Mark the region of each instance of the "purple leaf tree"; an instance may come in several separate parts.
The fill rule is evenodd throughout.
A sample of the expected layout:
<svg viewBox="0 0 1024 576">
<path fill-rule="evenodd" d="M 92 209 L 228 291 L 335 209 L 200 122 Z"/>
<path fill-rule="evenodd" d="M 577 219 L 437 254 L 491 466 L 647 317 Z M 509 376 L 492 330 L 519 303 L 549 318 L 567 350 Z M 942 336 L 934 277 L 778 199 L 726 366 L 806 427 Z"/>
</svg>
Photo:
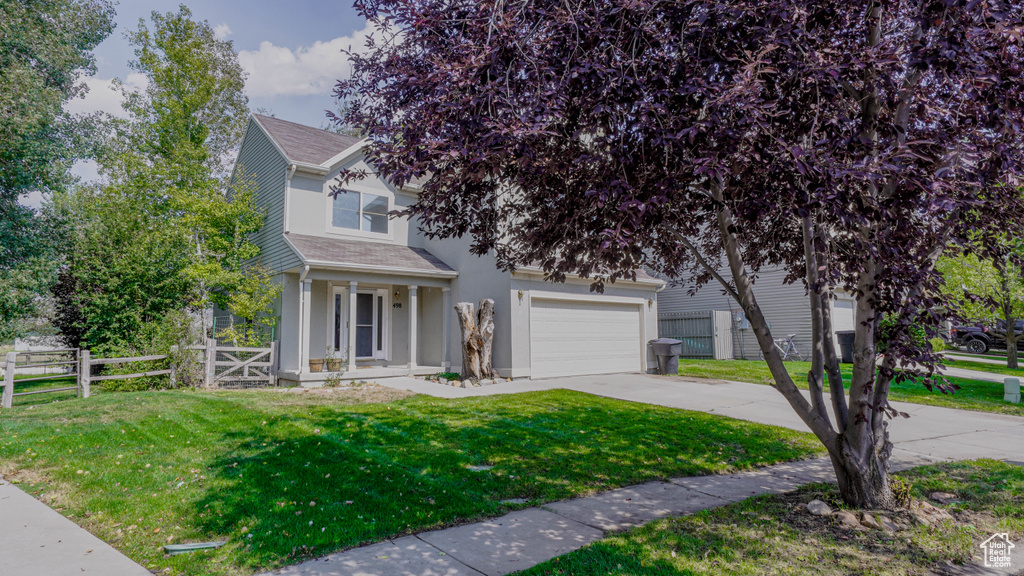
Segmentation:
<svg viewBox="0 0 1024 576">
<path fill-rule="evenodd" d="M 355 6 L 380 29 L 377 40 L 352 57 L 353 75 L 336 86 L 336 95 L 348 104 L 340 121 L 363 128 L 372 141 L 368 156 L 380 174 L 398 184 L 427 179 L 410 213 L 431 237 L 471 236 L 476 253 L 494 252 L 505 268 L 538 262 L 555 282 L 570 274 L 595 278 L 595 289 L 647 267 L 673 278 L 717 284 L 745 310 L 780 393 L 829 451 L 843 498 L 853 507 L 895 507 L 887 473 L 892 450 L 886 426 L 897 413 L 887 401 L 891 381 L 917 375 L 944 389 L 933 368 L 938 359 L 910 333 L 914 324 L 933 332 L 956 309 L 941 295 L 935 263 L 947 248 L 1024 224 L 1020 190 L 1024 88 L 1021 2 L 970 0 L 816 2 L 803 0 L 663 1 L 651 0 L 358 0 Z M 806 288 L 814 334 L 808 400 L 787 373 L 759 304 L 754 281 L 764 266 L 782 266 Z M 856 296 L 853 378 L 844 389 L 832 333 L 829 302 L 839 290 Z M 887 317 L 886 354 L 878 353 L 878 326 Z"/>
</svg>

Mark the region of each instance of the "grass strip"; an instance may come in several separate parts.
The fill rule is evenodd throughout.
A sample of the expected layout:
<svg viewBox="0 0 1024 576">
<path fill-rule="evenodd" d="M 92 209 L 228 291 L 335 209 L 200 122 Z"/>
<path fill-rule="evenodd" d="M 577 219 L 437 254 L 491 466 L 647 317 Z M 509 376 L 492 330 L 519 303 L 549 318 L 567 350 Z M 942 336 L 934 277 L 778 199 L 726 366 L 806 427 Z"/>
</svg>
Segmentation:
<svg viewBox="0 0 1024 576">
<path fill-rule="evenodd" d="M 937 390 L 929 391 L 917 380 L 893 382 L 890 393 L 890 400 L 969 410 L 1024 416 L 1024 404 L 1013 404 L 1003 401 L 1004 392 L 1002 383 L 952 377 L 947 377 L 948 382 L 961 386 L 959 390 L 950 395 Z M 762 361 L 736 360 L 680 360 L 679 376 L 684 376 L 727 380 L 769 385 L 773 384 L 774 380 L 766 364 Z M 807 374 L 811 366 L 810 362 L 785 362 L 786 367 L 798 387 L 807 390 Z M 851 365 L 842 365 L 844 383 L 848 388 L 851 376 Z"/>
<path fill-rule="evenodd" d="M 831 517 L 811 516 L 804 507 L 811 499 L 819 499 L 840 507 L 838 490 L 831 484 L 812 484 L 787 494 L 761 496 L 684 517 L 662 520 L 594 543 L 586 547 L 517 574 L 524 576 L 634 576 L 719 575 L 752 576 L 773 575 L 824 576 L 933 574 L 944 563 L 964 564 L 980 556 L 978 544 L 996 532 L 1006 532 L 1019 544 L 1024 532 L 1024 468 L 990 460 L 920 467 L 898 475 L 911 483 L 914 496 L 921 500 L 934 491 L 953 493 L 963 501 L 946 507 L 956 519 L 927 527 L 917 525 L 901 532 L 859 531 L 842 527 Z"/>
</svg>

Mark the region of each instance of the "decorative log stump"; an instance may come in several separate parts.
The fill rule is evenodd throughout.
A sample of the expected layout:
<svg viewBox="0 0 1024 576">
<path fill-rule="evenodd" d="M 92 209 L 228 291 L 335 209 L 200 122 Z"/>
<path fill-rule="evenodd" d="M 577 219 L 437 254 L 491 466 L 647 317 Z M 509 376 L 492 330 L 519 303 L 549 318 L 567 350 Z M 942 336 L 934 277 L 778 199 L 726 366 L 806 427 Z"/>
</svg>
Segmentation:
<svg viewBox="0 0 1024 576">
<path fill-rule="evenodd" d="M 457 303 L 455 307 L 460 325 L 462 339 L 462 378 L 477 381 L 484 378 L 490 378 L 494 377 L 492 354 L 494 303 L 492 299 L 482 299 L 479 305 L 479 310 L 475 314 L 473 303 L 463 302 Z"/>
<path fill-rule="evenodd" d="M 489 379 L 495 376 L 493 368 L 492 353 L 492 345 L 494 329 L 494 324 L 493 320 L 494 312 L 494 301 L 490 299 L 485 299 L 480 302 L 479 306 L 477 328 L 481 338 L 480 359 L 480 379 Z"/>
</svg>

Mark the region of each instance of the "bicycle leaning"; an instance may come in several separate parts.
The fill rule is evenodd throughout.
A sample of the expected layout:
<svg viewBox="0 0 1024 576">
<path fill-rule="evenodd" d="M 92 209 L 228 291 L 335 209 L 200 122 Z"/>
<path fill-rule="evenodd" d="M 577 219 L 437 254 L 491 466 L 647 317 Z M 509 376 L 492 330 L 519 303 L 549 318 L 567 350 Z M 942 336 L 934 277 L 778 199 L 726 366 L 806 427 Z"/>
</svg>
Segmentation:
<svg viewBox="0 0 1024 576">
<path fill-rule="evenodd" d="M 779 351 L 783 361 L 791 360 L 804 361 L 804 356 L 797 347 L 794 341 L 796 334 L 791 334 L 784 338 L 775 338 L 773 341 L 775 348 Z M 759 359 L 764 360 L 764 354 L 760 350 L 758 355 Z"/>
</svg>

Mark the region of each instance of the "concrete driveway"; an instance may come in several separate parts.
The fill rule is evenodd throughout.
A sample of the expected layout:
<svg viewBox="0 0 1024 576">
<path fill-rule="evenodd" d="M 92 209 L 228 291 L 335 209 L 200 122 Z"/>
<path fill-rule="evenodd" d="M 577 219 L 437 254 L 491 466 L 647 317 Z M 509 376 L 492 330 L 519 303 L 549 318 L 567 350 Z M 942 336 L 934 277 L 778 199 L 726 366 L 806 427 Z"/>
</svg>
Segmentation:
<svg viewBox="0 0 1024 576">
<path fill-rule="evenodd" d="M 779 392 L 770 386 L 737 382 L 639 374 L 612 374 L 510 382 L 478 388 L 462 389 L 409 378 L 397 378 L 378 381 L 384 385 L 445 398 L 469 397 L 563 388 L 618 399 L 713 413 L 740 419 L 806 431 L 806 427 Z M 985 458 L 1024 461 L 1024 417 L 1019 417 L 898 402 L 892 402 L 894 407 L 911 415 L 909 419 L 897 418 L 889 427 L 896 462 L 911 464 L 931 459 L 954 460 Z"/>
</svg>

